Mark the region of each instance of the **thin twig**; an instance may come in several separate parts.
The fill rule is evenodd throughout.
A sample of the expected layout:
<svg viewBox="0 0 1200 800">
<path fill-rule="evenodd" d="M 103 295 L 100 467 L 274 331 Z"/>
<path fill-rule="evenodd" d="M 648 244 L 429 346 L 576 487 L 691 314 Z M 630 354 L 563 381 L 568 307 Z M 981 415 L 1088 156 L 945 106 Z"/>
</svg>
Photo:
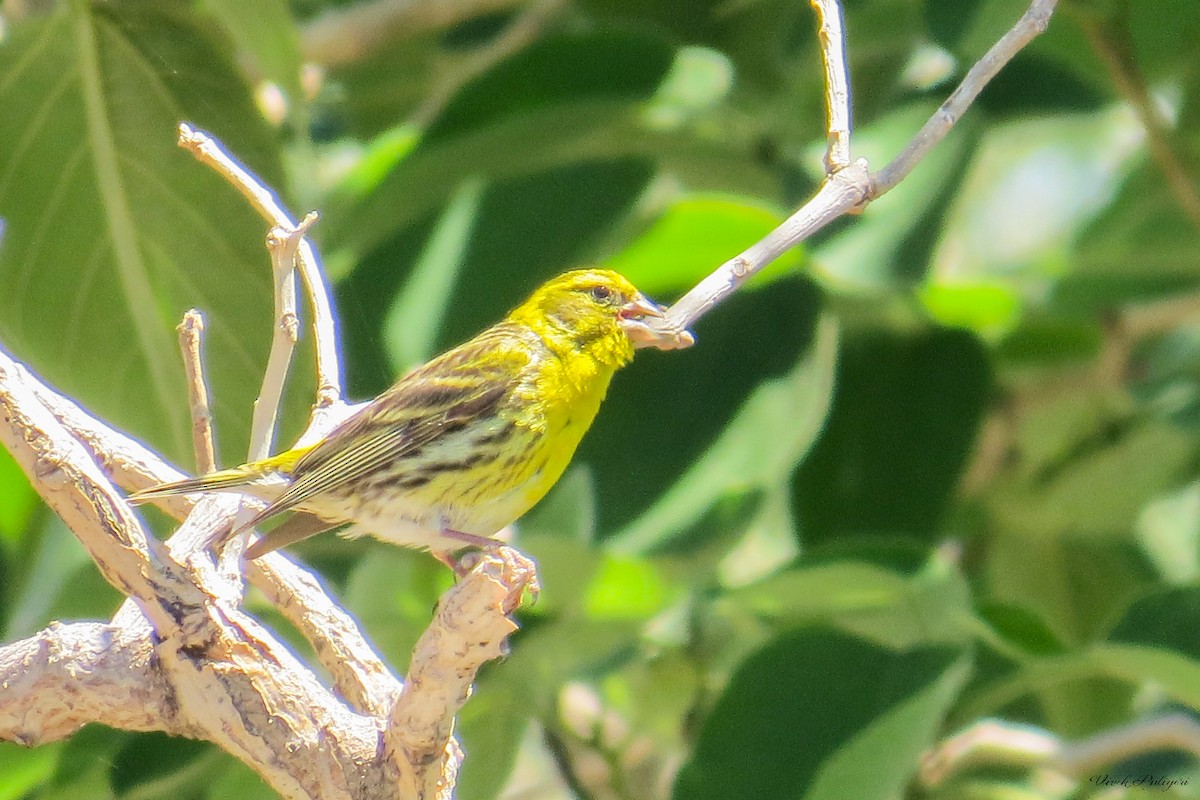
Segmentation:
<svg viewBox="0 0 1200 800">
<path fill-rule="evenodd" d="M 850 92 L 845 40 L 841 6 L 839 0 L 809 0 L 818 17 L 818 35 L 825 75 L 827 118 L 827 148 L 824 160 L 827 175 L 851 165 L 850 141 L 851 121 Z"/>
<path fill-rule="evenodd" d="M 1083 14 L 1077 14 L 1078 21 L 1094 51 L 1099 57 L 1118 91 L 1131 106 L 1146 132 L 1149 151 L 1175 198 L 1194 226 L 1200 229 L 1200 193 L 1190 172 L 1176 146 L 1176 139 L 1169 124 L 1152 97 L 1131 50 L 1127 19 L 1121 15 L 1121 28 L 1114 30 L 1112 26 Z"/>
<path fill-rule="evenodd" d="M 270 351 L 259 394 L 254 404 L 247 460 L 254 461 L 267 458 L 271 453 L 279 410 L 293 354 L 299 338 L 299 322 L 295 276 L 295 264 L 300 243 L 317 218 L 316 213 L 309 213 L 296 228 L 273 227 L 266 238 L 273 266 L 275 323 Z"/>
<path fill-rule="evenodd" d="M 668 309 L 665 318 L 657 327 L 675 333 L 683 348 L 693 343 L 687 330 L 694 322 L 736 291 L 745 281 L 783 253 L 839 217 L 862 207 L 866 200 L 867 171 L 865 161 L 859 160 L 829 177 L 814 197 L 761 240 L 717 268 Z"/>
<path fill-rule="evenodd" d="M 869 199 L 877 199 L 896 185 L 945 137 L 974 101 L 982 90 L 1009 61 L 1032 40 L 1045 31 L 1058 0 L 1033 0 L 1029 8 L 1016 24 L 975 63 L 959 85 L 897 157 L 872 176 Z"/>
<path fill-rule="evenodd" d="M 305 61 L 330 66 L 360 61 L 364 57 L 394 41 L 414 38 L 483 15 L 504 11 L 522 4 L 526 0 L 369 0 L 363 2 L 327 8 L 323 13 L 303 26 L 300 32 L 300 47 Z"/>
<path fill-rule="evenodd" d="M 314 250 L 306 238 L 299 245 L 298 266 L 312 309 L 318 385 L 315 409 L 322 409 L 342 403 L 343 393 L 336 324 L 326 282 Z M 273 226 L 293 231 L 297 226 L 272 193 L 224 150 L 214 138 L 182 122 L 179 126 L 179 145 L 223 176 L 248 199 L 257 212 Z"/>
<path fill-rule="evenodd" d="M 458 90 L 471 80 L 487 71 L 504 59 L 530 44 L 542 31 L 553 17 L 566 6 L 566 0 L 534 0 L 498 35 L 469 55 L 464 62 L 438 80 L 411 118 L 411 123 L 419 127 L 427 126 L 445 106 Z"/>
<path fill-rule="evenodd" d="M 985 765 L 1048 769 L 1073 779 L 1078 780 L 1107 766 L 1154 752 L 1180 750 L 1200 757 L 1200 723 L 1183 714 L 1170 714 L 1156 719 L 1139 721 L 1108 730 L 1075 742 L 1066 742 L 1052 733 L 1032 726 L 993 719 L 981 720 L 942 742 L 922 757 L 920 780 L 926 787 L 936 787 L 955 774 Z"/>
<path fill-rule="evenodd" d="M 192 424 L 192 435 L 197 474 L 205 474 L 216 470 L 215 444 L 209 395 L 202 358 L 204 323 L 202 314 L 196 308 L 186 311 L 182 321 L 177 328 L 180 338 L 180 344 L 188 385 L 188 393 Z"/>
<path fill-rule="evenodd" d="M 664 319 L 654 325 L 662 332 L 675 334 L 678 347 L 687 347 L 694 341 L 687 329 L 698 319 L 737 290 L 743 283 L 778 257 L 843 215 L 860 211 L 903 179 L 949 131 L 995 74 L 1036 36 L 1045 30 L 1058 0 L 1033 0 L 1025 14 L 968 72 L 962 82 L 894 160 L 877 173 L 871 173 L 865 160 L 858 159 L 828 176 L 816 195 L 764 238 L 721 265 L 668 309 Z M 838 90 L 830 86 L 828 96 L 835 96 Z"/>
</svg>

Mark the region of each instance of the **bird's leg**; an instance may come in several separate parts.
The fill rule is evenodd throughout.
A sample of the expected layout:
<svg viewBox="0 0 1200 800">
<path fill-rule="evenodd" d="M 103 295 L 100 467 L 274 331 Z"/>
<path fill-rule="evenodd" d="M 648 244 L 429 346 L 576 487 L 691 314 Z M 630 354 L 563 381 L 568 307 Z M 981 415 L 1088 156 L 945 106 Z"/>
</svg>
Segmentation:
<svg viewBox="0 0 1200 800">
<path fill-rule="evenodd" d="M 490 551 L 504 545 L 504 542 L 494 539 L 451 529 L 443 526 L 440 532 L 445 538 L 452 539 L 477 548 Z M 457 559 L 452 555 L 452 551 L 430 550 L 434 557 L 452 569 L 458 578 L 462 578 L 474 567 L 478 560 L 469 553 Z"/>
<path fill-rule="evenodd" d="M 456 559 L 451 551 L 437 550 L 431 550 L 430 553 L 439 561 L 452 570 L 455 574 L 456 578 L 464 578 L 469 570 L 460 559 Z"/>
<path fill-rule="evenodd" d="M 493 538 L 472 534 L 443 527 L 441 530 L 441 535 L 447 538 L 453 539 L 478 548 L 488 550 L 493 550 L 505 544 L 505 543 Z"/>
</svg>

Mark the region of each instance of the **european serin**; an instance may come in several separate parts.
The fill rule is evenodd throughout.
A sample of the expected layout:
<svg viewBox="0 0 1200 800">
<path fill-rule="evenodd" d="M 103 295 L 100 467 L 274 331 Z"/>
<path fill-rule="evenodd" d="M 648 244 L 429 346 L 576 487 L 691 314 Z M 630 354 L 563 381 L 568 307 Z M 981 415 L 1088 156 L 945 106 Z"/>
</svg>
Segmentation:
<svg viewBox="0 0 1200 800">
<path fill-rule="evenodd" d="M 251 559 L 331 527 L 352 523 L 345 535 L 369 533 L 395 544 L 434 551 L 440 558 L 467 545 L 494 544 L 490 537 L 531 509 L 559 479 L 596 414 L 615 371 L 633 358 L 635 347 L 656 346 L 669 349 L 679 343 L 649 327 L 642 318 L 661 316 L 661 311 L 622 276 L 606 269 L 570 271 L 545 283 L 498 324 L 408 373 L 314 445 L 294 448 L 261 461 L 138 492 L 129 499 L 140 502 L 171 495 L 220 490 L 242 491 L 270 503 L 234 532 L 240 532 L 286 511 L 301 511 L 252 545 L 245 554 Z"/>
</svg>

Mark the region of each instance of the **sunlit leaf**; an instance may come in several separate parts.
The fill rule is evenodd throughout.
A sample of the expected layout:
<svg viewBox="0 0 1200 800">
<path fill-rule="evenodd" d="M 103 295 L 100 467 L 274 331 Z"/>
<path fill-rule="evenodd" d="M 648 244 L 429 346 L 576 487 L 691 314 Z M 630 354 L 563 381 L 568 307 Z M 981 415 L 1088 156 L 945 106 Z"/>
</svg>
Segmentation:
<svg viewBox="0 0 1200 800">
<path fill-rule="evenodd" d="M 787 376 L 766 383 L 752 394 L 733 421 L 688 472 L 643 515 L 610 542 L 615 549 L 626 552 L 644 550 L 667 541 L 697 521 L 722 493 L 775 485 L 791 471 L 808 450 L 823 425 L 832 393 L 834 368 L 838 340 L 836 323 L 829 317 L 819 323 L 817 336 L 812 348 Z"/>
<path fill-rule="evenodd" d="M 633 241 L 623 250 L 605 259 L 605 264 L 625 275 L 646 293 L 653 294 L 690 288 L 713 269 L 714 264 L 732 257 L 766 235 L 784 219 L 783 214 L 754 200 L 730 197 L 696 195 L 681 197 L 663 212 L 642 235 Z M 757 279 L 795 268 L 802 260 L 801 250 L 795 248 L 778 259 Z"/>
<path fill-rule="evenodd" d="M 690 760 L 681 769 L 672 795 L 677 800 L 738 797 L 887 799 L 895 796 L 914 773 L 918 754 L 932 742 L 943 714 L 966 677 L 968 665 L 953 648 L 919 649 L 898 653 L 842 635 L 817 628 L 784 635 L 750 657 L 734 676 L 706 723 Z"/>
<path fill-rule="evenodd" d="M 92 411 L 147 438 L 183 464 L 190 461 L 190 423 L 175 328 L 187 307 L 198 307 L 208 315 L 207 360 L 219 435 L 232 453 L 243 449 L 250 411 L 270 337 L 270 267 L 262 242 L 265 228 L 234 190 L 175 146 L 177 123 L 187 119 L 213 130 L 239 156 L 276 184 L 281 176 L 276 153 L 229 58 L 182 7 L 138 2 L 116 5 L 64 4 L 51 16 L 19 26 L 0 50 L 0 104 L 11 111 L 0 117 L 0 202 L 5 231 L 0 253 L 0 279 L 9 302 L 0 318 L 0 341 L 52 384 L 78 398 Z"/>
</svg>

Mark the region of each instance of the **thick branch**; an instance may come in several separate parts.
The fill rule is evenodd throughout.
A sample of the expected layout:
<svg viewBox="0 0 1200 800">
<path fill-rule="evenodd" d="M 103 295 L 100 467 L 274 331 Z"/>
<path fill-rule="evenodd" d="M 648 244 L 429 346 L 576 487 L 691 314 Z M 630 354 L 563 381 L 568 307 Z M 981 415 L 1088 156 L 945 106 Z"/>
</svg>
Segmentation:
<svg viewBox="0 0 1200 800">
<path fill-rule="evenodd" d="M 0 370 L 9 369 L 32 394 L 75 439 L 81 443 L 99 467 L 128 493 L 159 484 L 181 479 L 186 476 L 158 455 L 133 438 L 115 430 L 90 415 L 72 401 L 52 390 L 0 349 Z M 185 516 L 194 504 L 194 500 L 185 495 L 163 499 L 161 508 L 179 519 Z"/>
<path fill-rule="evenodd" d="M 248 578 L 290 623 L 303 634 L 313 648 L 318 660 L 329 674 L 337 690 L 358 712 L 382 717 L 392 708 L 403 687 L 363 635 L 354 619 L 338 605 L 332 602 L 316 578 L 278 553 L 247 563 Z"/>
<path fill-rule="evenodd" d="M 537 591 L 535 564 L 515 550 L 504 546 L 493 553 L 486 553 L 472 571 L 441 599 L 433 620 L 416 645 L 403 692 L 390 717 L 385 736 L 389 748 L 404 755 L 403 760 L 416 767 L 415 779 L 423 797 L 440 797 L 439 782 L 448 769 L 457 772 L 456 748 L 450 746 L 454 717 L 469 696 L 476 673 L 483 664 L 504 654 L 504 640 L 518 627 L 508 616 L 519 604 L 525 590 Z"/>
<path fill-rule="evenodd" d="M 0 353 L 0 438 L 49 506 L 62 518 L 95 561 L 108 582 L 136 601 L 158 630 L 168 632 L 178 629 L 180 609 L 203 601 L 198 592 L 171 567 L 163 564 L 161 548 L 156 541 L 148 539 L 133 513 L 84 448 L 63 427 L 22 380 L 23 370 L 5 353 Z"/>
<path fill-rule="evenodd" d="M 52 624 L 37 635 L 0 647 L 0 737 L 31 746 L 65 738 L 90 721 L 126 730 L 141 731 L 157 730 L 184 736 L 198 737 L 201 733 L 181 720 L 171 687 L 152 663 L 153 650 L 150 637 L 138 630 L 101 623 Z"/>
</svg>

